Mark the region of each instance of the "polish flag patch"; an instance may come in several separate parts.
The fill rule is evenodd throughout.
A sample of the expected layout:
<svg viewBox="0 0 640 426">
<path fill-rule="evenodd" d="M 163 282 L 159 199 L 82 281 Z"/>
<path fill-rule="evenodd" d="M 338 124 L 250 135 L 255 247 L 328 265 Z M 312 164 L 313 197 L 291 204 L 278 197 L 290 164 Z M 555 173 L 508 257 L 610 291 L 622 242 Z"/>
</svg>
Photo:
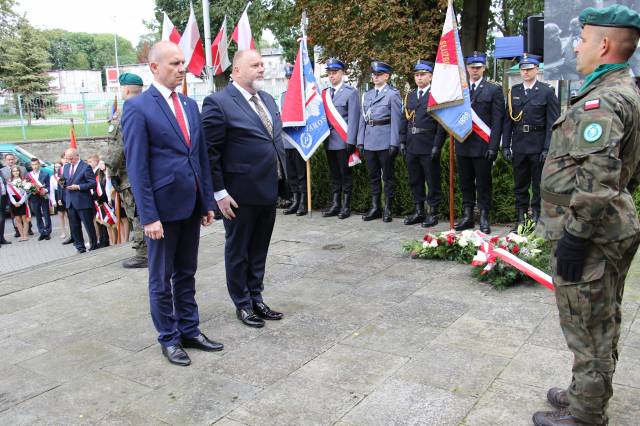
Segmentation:
<svg viewBox="0 0 640 426">
<path fill-rule="evenodd" d="M 600 99 L 593 99 L 595 100 L 590 100 L 584 103 L 584 110 L 587 111 L 595 109 L 599 109 L 600 105 Z"/>
</svg>

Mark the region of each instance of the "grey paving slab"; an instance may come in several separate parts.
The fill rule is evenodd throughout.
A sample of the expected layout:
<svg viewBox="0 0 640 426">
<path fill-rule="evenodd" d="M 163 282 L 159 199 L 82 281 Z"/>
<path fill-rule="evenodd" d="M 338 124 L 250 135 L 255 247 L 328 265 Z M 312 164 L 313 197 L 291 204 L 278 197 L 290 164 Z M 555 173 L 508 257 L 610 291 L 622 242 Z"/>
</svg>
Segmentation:
<svg viewBox="0 0 640 426">
<path fill-rule="evenodd" d="M 35 397 L 59 386 L 62 382 L 36 374 L 32 374 L 28 371 L 18 366 L 12 365 L 0 369 L 0 377 L 3 377 L 0 381 L 0 412 L 4 411 L 31 398 Z"/>
<path fill-rule="evenodd" d="M 346 424 L 371 426 L 376 425 L 454 425 L 459 423 L 475 403 L 475 398 L 412 382 L 393 378 L 386 381 L 362 402 L 342 419 Z"/>
<path fill-rule="evenodd" d="M 509 362 L 508 358 L 488 354 L 453 346 L 441 345 L 433 343 L 425 348 L 397 371 L 394 376 L 401 379 L 443 389 L 452 392 L 476 397 L 482 394 L 503 370 Z"/>
<path fill-rule="evenodd" d="M 0 366 L 13 365 L 29 359 L 43 354 L 47 352 L 47 349 L 16 339 L 5 339 L 0 341 Z"/>
<path fill-rule="evenodd" d="M 621 350 L 619 359 L 614 377 L 614 383 L 640 389 L 640 348 L 629 346 L 624 346 Z"/>
<path fill-rule="evenodd" d="M 548 389 L 552 387 L 567 387 L 571 380 L 571 369 L 573 361 L 573 354 L 567 350 L 563 351 L 527 344 L 519 352 L 511 361 L 499 377 L 503 380 L 515 383 L 529 385 Z"/>
</svg>

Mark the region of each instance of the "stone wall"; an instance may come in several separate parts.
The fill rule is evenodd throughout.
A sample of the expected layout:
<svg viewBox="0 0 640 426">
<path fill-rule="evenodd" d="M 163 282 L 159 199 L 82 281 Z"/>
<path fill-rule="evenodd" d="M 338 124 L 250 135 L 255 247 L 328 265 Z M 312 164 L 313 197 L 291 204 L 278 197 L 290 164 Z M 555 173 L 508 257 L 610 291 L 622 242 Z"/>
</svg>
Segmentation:
<svg viewBox="0 0 640 426">
<path fill-rule="evenodd" d="M 69 146 L 69 139 L 63 139 L 59 140 L 54 140 L 32 141 L 20 143 L 19 146 L 31 153 L 41 160 L 53 162 L 58 161 L 60 157 Z M 78 149 L 82 159 L 85 159 L 89 156 L 96 153 L 101 156 L 107 152 L 108 141 L 105 137 L 99 138 L 83 138 L 77 140 Z"/>
</svg>

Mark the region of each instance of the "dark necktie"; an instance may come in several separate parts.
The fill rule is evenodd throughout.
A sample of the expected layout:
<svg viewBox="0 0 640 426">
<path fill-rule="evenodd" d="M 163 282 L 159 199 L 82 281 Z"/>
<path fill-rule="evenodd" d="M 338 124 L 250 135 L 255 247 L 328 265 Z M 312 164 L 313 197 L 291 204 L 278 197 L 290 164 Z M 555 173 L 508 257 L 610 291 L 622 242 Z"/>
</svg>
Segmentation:
<svg viewBox="0 0 640 426">
<path fill-rule="evenodd" d="M 376 98 L 379 94 L 379 90 L 377 88 L 375 92 Z"/>
<path fill-rule="evenodd" d="M 178 122 L 180 128 L 185 139 L 187 146 L 191 146 L 190 139 L 182 109 L 179 101 L 176 92 L 172 92 L 171 95 L 175 112 L 176 118 Z"/>
<path fill-rule="evenodd" d="M 418 100 L 422 100 L 421 99 L 423 95 L 423 90 L 419 90 L 418 93 Z"/>
<path fill-rule="evenodd" d="M 475 92 L 476 86 L 476 84 L 474 83 L 472 83 L 471 88 L 471 96 L 473 96 Z"/>
<path fill-rule="evenodd" d="M 525 96 L 528 97 L 530 92 L 530 89 L 526 88 L 528 89 L 525 89 Z"/>
<path fill-rule="evenodd" d="M 335 89 L 333 87 L 331 88 L 330 89 L 330 94 L 332 100 L 333 98 L 335 93 Z"/>
</svg>

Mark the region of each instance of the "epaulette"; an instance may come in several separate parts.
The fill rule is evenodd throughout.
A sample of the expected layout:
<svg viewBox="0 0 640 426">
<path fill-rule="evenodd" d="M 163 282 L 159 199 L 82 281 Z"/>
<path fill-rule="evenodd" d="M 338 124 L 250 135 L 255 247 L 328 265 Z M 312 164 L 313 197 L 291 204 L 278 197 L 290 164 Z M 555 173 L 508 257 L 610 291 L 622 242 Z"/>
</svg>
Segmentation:
<svg viewBox="0 0 640 426">
<path fill-rule="evenodd" d="M 501 83 L 500 85 L 498 82 L 488 79 L 486 79 L 486 82 L 490 83 L 499 87 L 501 87 Z"/>
</svg>

